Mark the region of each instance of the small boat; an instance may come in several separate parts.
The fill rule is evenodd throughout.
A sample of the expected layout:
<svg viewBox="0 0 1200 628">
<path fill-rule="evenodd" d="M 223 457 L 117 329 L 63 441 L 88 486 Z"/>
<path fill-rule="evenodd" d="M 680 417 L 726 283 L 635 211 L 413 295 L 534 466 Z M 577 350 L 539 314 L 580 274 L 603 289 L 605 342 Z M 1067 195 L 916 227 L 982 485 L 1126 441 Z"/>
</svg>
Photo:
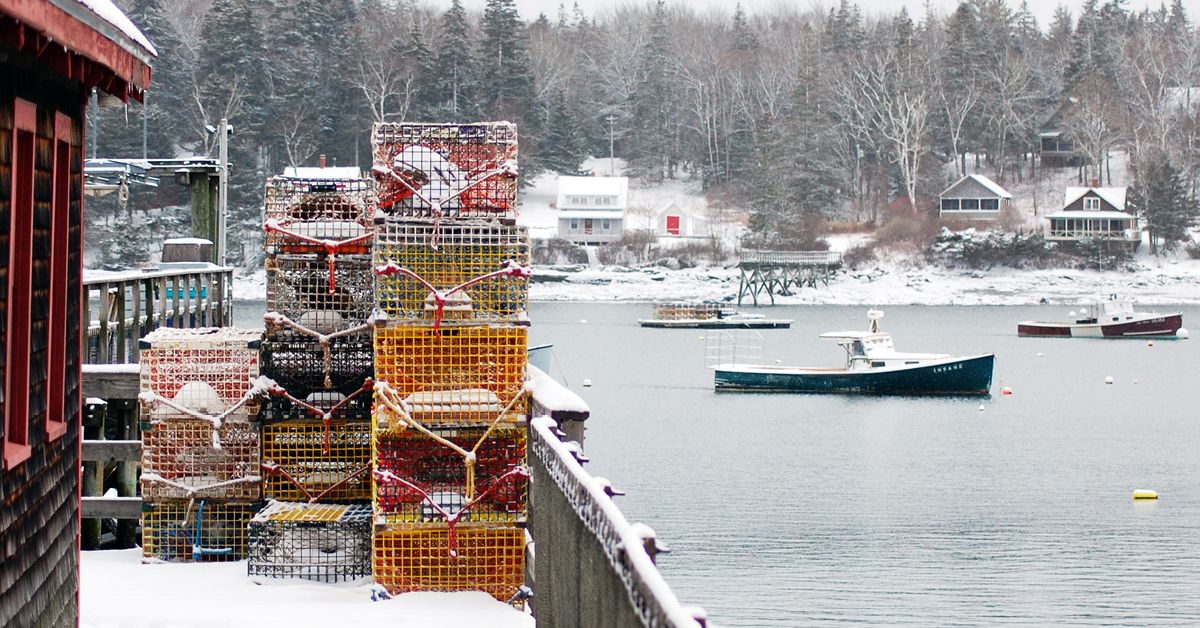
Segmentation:
<svg viewBox="0 0 1200 628">
<path fill-rule="evenodd" d="M 736 311 L 732 306 L 720 303 L 705 302 L 703 303 L 670 303 L 656 304 L 651 319 L 638 319 L 639 326 L 651 328 L 748 329 L 766 329 L 789 328 L 793 319 L 770 319 L 760 314 L 742 313 Z"/>
<path fill-rule="evenodd" d="M 1026 321 L 1018 323 L 1018 335 L 1024 337 L 1078 337 L 1101 338 L 1169 338 L 1183 337 L 1186 333 L 1179 333 L 1182 326 L 1182 313 L 1136 312 L 1131 300 L 1120 298 L 1114 294 L 1106 300 L 1098 299 L 1081 303 L 1079 309 L 1070 312 L 1068 316 L 1071 320 L 1066 322 L 1044 322 Z"/>
<path fill-rule="evenodd" d="M 883 313 L 872 309 L 868 314 L 871 324 L 869 331 L 843 331 L 823 333 L 820 337 L 835 340 L 846 352 L 846 366 L 832 368 L 737 364 L 719 364 L 715 366 L 715 388 L 719 391 L 739 391 L 872 394 L 883 395 L 989 395 L 995 359 L 993 354 L 964 356 L 896 352 L 891 335 L 878 330 L 878 320 Z"/>
</svg>

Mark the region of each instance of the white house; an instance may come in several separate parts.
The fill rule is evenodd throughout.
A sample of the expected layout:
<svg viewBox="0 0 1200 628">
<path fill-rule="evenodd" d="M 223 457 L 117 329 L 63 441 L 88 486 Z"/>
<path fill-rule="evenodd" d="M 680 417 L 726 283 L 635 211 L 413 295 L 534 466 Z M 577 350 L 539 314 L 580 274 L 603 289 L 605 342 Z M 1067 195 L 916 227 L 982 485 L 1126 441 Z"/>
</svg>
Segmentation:
<svg viewBox="0 0 1200 628">
<path fill-rule="evenodd" d="M 654 227 L 657 235 L 664 237 L 692 238 L 709 236 L 708 219 L 700 212 L 690 208 L 682 207 L 673 201 L 662 206 L 654 212 Z"/>
<path fill-rule="evenodd" d="M 1136 215 L 1126 212 L 1126 188 L 1122 187 L 1068 187 L 1065 193 L 1062 211 L 1046 215 L 1048 226 L 1045 239 L 1053 241 L 1077 241 L 1092 239 L 1122 243 L 1135 249 L 1142 238 Z"/>
<path fill-rule="evenodd" d="M 602 244 L 620 239 L 624 230 L 625 216 L 628 203 L 628 178 L 622 177 L 559 176 L 556 206 L 558 211 L 558 234 L 562 238 L 578 244 Z"/>
<path fill-rule="evenodd" d="M 1011 194 L 986 176 L 975 174 L 965 176 L 950 186 L 939 195 L 940 203 L 940 217 L 945 218 L 955 218 L 977 220 L 995 220 L 1008 205 L 1012 198 Z"/>
</svg>

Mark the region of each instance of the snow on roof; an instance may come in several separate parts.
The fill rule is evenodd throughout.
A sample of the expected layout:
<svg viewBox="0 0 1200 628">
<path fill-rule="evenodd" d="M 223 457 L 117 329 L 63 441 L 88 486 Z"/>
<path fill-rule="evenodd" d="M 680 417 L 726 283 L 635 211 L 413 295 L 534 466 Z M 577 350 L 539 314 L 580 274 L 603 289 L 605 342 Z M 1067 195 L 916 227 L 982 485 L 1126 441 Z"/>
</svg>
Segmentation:
<svg viewBox="0 0 1200 628">
<path fill-rule="evenodd" d="M 325 180 L 345 180 L 362 179 L 362 174 L 358 168 L 352 167 L 286 167 L 283 176 L 287 178 L 302 179 Z"/>
<path fill-rule="evenodd" d="M 841 339 L 860 340 L 880 336 L 889 336 L 889 334 L 877 332 L 861 331 L 837 331 L 833 332 L 827 332 L 820 334 L 819 338 L 834 339 Z"/>
<path fill-rule="evenodd" d="M 1090 192 L 1095 194 L 1117 209 L 1123 211 L 1126 207 L 1126 194 L 1127 188 L 1123 187 L 1067 187 L 1065 194 L 1063 208 L 1068 207 L 1078 200 L 1086 195 Z"/>
<path fill-rule="evenodd" d="M 677 211 L 682 214 L 693 216 L 691 217 L 703 218 L 703 213 L 692 207 L 680 204 L 674 201 L 669 201 L 654 211 L 654 217 L 660 217 L 673 210 Z"/>
<path fill-rule="evenodd" d="M 176 237 L 163 240 L 163 244 L 199 245 L 209 245 L 213 244 L 211 240 L 193 237 Z"/>
<path fill-rule="evenodd" d="M 149 40 L 128 17 L 109 0 L 74 0 L 80 5 L 86 8 L 106 22 L 118 29 L 124 35 L 153 55 L 157 56 L 157 51 Z"/>
<path fill-rule="evenodd" d="M 1009 192 L 986 176 L 977 174 L 970 174 L 963 177 L 951 185 L 940 194 L 943 196 L 951 192 L 965 181 L 971 180 L 982 186 L 994 194 L 1002 198 L 1011 199 L 1012 195 Z"/>
<path fill-rule="evenodd" d="M 557 205 L 560 209 L 566 207 L 574 207 L 575 203 L 570 203 L 567 197 L 572 196 L 583 196 L 592 197 L 599 196 L 614 197 L 616 201 L 605 206 L 610 208 L 615 207 L 623 208 L 627 206 L 628 196 L 628 177 L 604 177 L 558 176 Z"/>
<path fill-rule="evenodd" d="M 607 210 L 603 209 L 591 210 L 577 209 L 579 210 L 563 210 L 559 212 L 559 217 L 566 219 L 574 219 L 578 218 L 591 219 L 623 219 L 625 214 L 624 210 Z"/>
<path fill-rule="evenodd" d="M 1092 210 L 1065 210 L 1046 215 L 1045 218 L 1099 219 L 1132 219 L 1135 217 L 1129 213 L 1118 211 Z"/>
</svg>

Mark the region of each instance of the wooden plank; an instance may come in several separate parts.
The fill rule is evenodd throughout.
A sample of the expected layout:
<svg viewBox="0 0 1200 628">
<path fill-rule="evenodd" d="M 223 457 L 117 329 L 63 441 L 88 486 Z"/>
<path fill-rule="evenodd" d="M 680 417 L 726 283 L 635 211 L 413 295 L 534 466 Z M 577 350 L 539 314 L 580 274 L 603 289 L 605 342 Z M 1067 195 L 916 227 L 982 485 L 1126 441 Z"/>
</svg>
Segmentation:
<svg viewBox="0 0 1200 628">
<path fill-rule="evenodd" d="M 140 461 L 142 448 L 142 442 L 138 440 L 83 440 L 82 445 L 82 460 L 86 462 L 132 461 Z"/>
<path fill-rule="evenodd" d="M 82 496 L 81 517 L 85 519 L 94 518 L 139 519 L 142 512 L 142 497 L 96 497 Z"/>
<path fill-rule="evenodd" d="M 137 399 L 139 392 L 139 375 L 136 370 L 124 371 L 108 370 L 93 368 L 100 365 L 90 365 L 84 364 L 83 369 L 82 391 L 85 398 L 94 397 L 107 400 L 112 399 Z"/>
</svg>

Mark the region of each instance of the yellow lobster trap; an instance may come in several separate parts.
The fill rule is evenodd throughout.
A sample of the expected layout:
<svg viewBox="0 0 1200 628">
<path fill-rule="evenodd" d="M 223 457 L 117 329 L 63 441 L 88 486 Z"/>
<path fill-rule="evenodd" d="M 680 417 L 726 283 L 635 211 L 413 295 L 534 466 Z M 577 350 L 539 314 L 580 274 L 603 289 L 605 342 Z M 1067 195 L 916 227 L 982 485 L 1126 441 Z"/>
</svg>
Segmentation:
<svg viewBox="0 0 1200 628">
<path fill-rule="evenodd" d="M 522 527 L 512 523 L 484 523 L 464 522 L 456 525 L 441 523 L 401 524 L 376 527 L 374 532 L 373 575 L 375 581 L 393 594 L 417 591 L 453 592 L 462 591 L 482 591 L 503 602 L 509 602 L 524 582 L 525 533 Z"/>
<path fill-rule="evenodd" d="M 231 503 L 201 499 L 144 503 L 142 509 L 142 545 L 144 557 L 168 561 L 232 561 L 247 558 L 247 524 L 259 509 L 260 503 Z"/>
<path fill-rule="evenodd" d="M 370 499 L 371 425 L 369 421 L 349 421 L 342 419 L 323 420 L 316 418 L 263 424 L 262 453 L 263 493 L 265 498 L 284 501 L 325 502 L 365 501 Z"/>
<path fill-rule="evenodd" d="M 530 250 L 529 238 L 526 229 L 493 221 L 445 221 L 388 219 L 380 225 L 374 248 L 376 306 L 391 321 L 434 321 L 435 326 L 443 320 L 454 321 L 527 323 Z"/>
</svg>

